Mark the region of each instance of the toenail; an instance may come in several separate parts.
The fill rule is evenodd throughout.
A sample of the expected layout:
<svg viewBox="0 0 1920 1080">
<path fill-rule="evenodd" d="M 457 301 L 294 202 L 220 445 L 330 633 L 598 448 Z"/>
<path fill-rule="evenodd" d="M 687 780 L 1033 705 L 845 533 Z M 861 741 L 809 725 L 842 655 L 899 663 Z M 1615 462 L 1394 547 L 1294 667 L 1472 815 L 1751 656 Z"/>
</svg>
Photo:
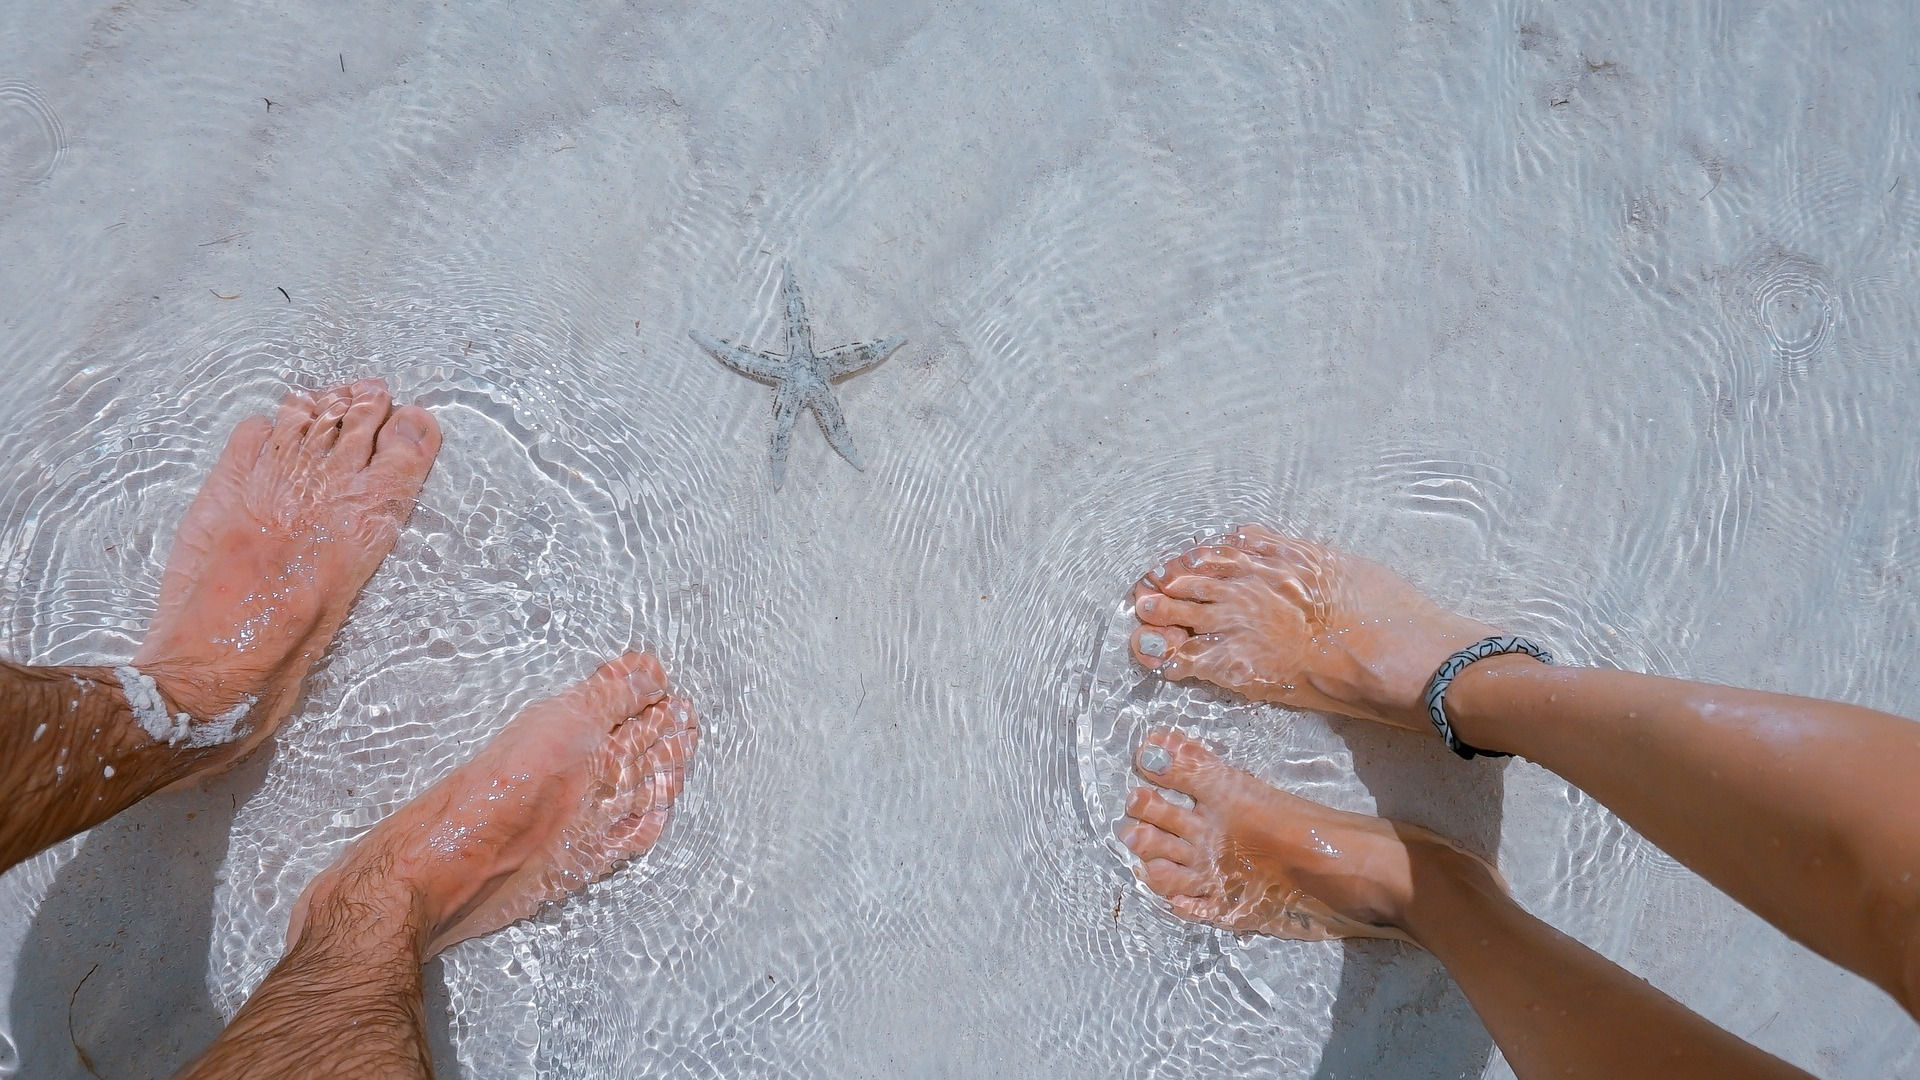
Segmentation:
<svg viewBox="0 0 1920 1080">
<path fill-rule="evenodd" d="M 1139 635 L 1137 642 L 1137 647 L 1141 654 L 1149 657 L 1158 658 L 1165 656 L 1167 645 L 1166 640 L 1161 634 L 1153 632 L 1146 632 Z"/>
<path fill-rule="evenodd" d="M 418 444 L 425 442 L 428 430 L 424 422 L 417 416 L 411 413 L 403 413 L 394 420 L 395 432 L 401 439 Z"/>
<path fill-rule="evenodd" d="M 1156 598 L 1150 596 L 1141 599 L 1137 605 L 1140 611 L 1150 613 L 1153 611 L 1157 603 Z"/>
<path fill-rule="evenodd" d="M 373 379 L 363 379 L 354 383 L 351 390 L 355 396 L 369 396 L 379 391 L 380 385 L 378 381 Z"/>
<path fill-rule="evenodd" d="M 1150 744 L 1142 749 L 1139 759 L 1141 767 L 1145 772 L 1155 774 L 1161 773 L 1170 767 L 1171 763 L 1170 755 L 1166 749 L 1158 745 Z"/>
</svg>

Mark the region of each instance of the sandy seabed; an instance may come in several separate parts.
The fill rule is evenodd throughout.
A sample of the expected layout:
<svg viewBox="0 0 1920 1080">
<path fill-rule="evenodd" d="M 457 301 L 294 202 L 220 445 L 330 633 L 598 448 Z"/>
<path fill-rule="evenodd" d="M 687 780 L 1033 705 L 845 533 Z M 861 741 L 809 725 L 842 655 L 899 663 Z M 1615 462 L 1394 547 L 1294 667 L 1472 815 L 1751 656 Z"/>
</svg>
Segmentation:
<svg viewBox="0 0 1920 1080">
<path fill-rule="evenodd" d="M 633 641 L 655 648 L 702 707 L 708 729 L 685 807 L 655 855 L 528 924 L 454 949 L 428 972 L 437 1057 L 445 1076 L 1406 1077 L 1509 1075 L 1461 995 L 1429 957 L 1396 943 L 1251 943 L 1175 923 L 1130 883 L 1109 841 L 1127 731 L 1178 718 L 1269 778 L 1334 803 L 1418 820 L 1497 856 L 1525 905 L 1740 1035 L 1830 1078 L 1920 1076 L 1920 1030 L 1882 994 L 1785 940 L 1550 775 L 1524 763 L 1461 765 L 1428 741 L 1144 681 L 1116 650 L 1133 575 L 1191 539 L 1252 518 L 1366 551 L 1474 615 L 1541 639 L 1565 659 L 1827 696 L 1920 715 L 1920 363 L 1914 302 L 1920 283 L 1920 18 L 1907 3 L 677 4 L 10 2 L 0 23 L 0 649 L 34 663 L 122 661 L 151 611 L 169 536 L 232 424 L 299 387 L 377 373 L 438 413 L 448 438 L 417 513 L 272 752 L 200 792 L 155 799 L 0 878 L 0 1076 L 84 1077 L 162 1076 L 203 1047 L 277 956 L 292 898 L 350 838 L 465 757 L 518 708 Z M 839 386 L 858 472 L 802 417 L 783 488 L 770 483 L 771 393 L 703 355 L 690 331 L 781 349 L 780 267 L 792 263 L 820 346 L 905 335 L 889 362 Z"/>
</svg>

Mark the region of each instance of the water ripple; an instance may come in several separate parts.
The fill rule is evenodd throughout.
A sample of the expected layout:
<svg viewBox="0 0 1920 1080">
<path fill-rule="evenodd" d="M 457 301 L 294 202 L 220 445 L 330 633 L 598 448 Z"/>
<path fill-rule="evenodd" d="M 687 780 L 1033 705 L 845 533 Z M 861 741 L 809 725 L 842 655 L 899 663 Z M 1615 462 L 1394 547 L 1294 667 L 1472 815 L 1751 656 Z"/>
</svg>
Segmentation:
<svg viewBox="0 0 1920 1080">
<path fill-rule="evenodd" d="M 45 181 L 54 174 L 67 150 L 67 139 L 61 119 L 41 91 L 29 83 L 15 80 L 0 81 L 0 178 L 28 184 Z"/>
</svg>

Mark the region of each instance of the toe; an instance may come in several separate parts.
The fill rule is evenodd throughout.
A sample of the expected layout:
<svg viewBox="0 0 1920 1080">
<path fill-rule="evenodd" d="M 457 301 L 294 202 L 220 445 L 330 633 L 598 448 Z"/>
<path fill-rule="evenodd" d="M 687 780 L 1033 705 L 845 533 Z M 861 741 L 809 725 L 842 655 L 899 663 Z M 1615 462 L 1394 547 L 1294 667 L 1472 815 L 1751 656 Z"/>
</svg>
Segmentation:
<svg viewBox="0 0 1920 1080">
<path fill-rule="evenodd" d="M 393 410 L 376 434 L 372 459 L 361 475 L 371 484 L 376 484 L 387 494 L 410 497 L 418 492 L 441 445 L 440 428 L 430 413 L 418 406 L 408 405 Z"/>
<path fill-rule="evenodd" d="M 649 806 L 658 809 L 670 807 L 676 802 L 684 788 L 685 773 L 681 767 L 670 765 L 664 765 L 661 769 L 652 774 L 649 779 Z"/>
<path fill-rule="evenodd" d="M 1156 591 L 1171 577 L 1179 573 L 1181 569 L 1177 559 L 1158 564 L 1141 577 L 1139 585 L 1143 590 Z"/>
<path fill-rule="evenodd" d="M 1179 894 L 1168 897 L 1169 905 L 1174 914 L 1183 919 L 1198 922 L 1213 922 L 1219 914 L 1219 906 L 1216 900 L 1206 895 Z"/>
<path fill-rule="evenodd" d="M 1142 787 L 1135 789 L 1130 793 L 1126 807 L 1127 816 L 1156 827 L 1165 832 L 1193 843 L 1203 834 L 1205 827 L 1203 819 L 1193 811 L 1173 804 L 1155 789 Z"/>
<path fill-rule="evenodd" d="M 1197 852 L 1191 843 L 1150 824 L 1138 823 L 1122 829 L 1121 838 L 1128 848 L 1143 861 L 1162 859 L 1186 866 L 1197 865 Z"/>
<path fill-rule="evenodd" d="M 273 423 L 264 417 L 252 416 L 238 424 L 232 432 L 216 466 L 216 471 L 228 469 L 246 469 L 256 461 L 273 433 Z"/>
<path fill-rule="evenodd" d="M 1328 550 L 1325 546 L 1310 540 L 1284 534 L 1266 526 L 1254 523 L 1238 526 L 1229 536 L 1227 542 L 1232 546 L 1262 558 L 1295 561 L 1310 561 L 1325 555 Z"/>
<path fill-rule="evenodd" d="M 338 439 L 342 423 L 351 404 L 351 399 L 345 387 L 327 392 L 316 403 L 316 413 L 306 432 L 303 449 L 309 456 L 324 456 L 331 451 Z"/>
<path fill-rule="evenodd" d="M 1197 893 L 1205 889 L 1205 878 L 1199 871 L 1164 859 L 1154 859 L 1146 862 L 1134 873 L 1155 892 L 1164 897 Z"/>
<path fill-rule="evenodd" d="M 658 659 L 647 653 L 629 652 L 601 665 L 587 681 L 586 686 L 595 703 L 595 707 L 617 722 L 623 722 L 629 718 L 641 718 L 641 711 L 659 702 L 665 696 L 668 682 L 664 669 Z M 645 741 L 650 742 L 659 735 L 659 728 L 653 728 Z"/>
<path fill-rule="evenodd" d="M 302 445 L 307 431 L 314 419 L 316 406 L 313 397 L 303 391 L 292 391 L 283 399 L 272 423 L 270 436 L 261 449 L 262 458 L 284 456 L 289 453 L 297 453 Z"/>
<path fill-rule="evenodd" d="M 1309 587 L 1326 573 L 1334 556 L 1332 550 L 1313 541 L 1283 535 L 1258 525 L 1247 525 L 1237 529 L 1229 542 L 1254 557 L 1256 566 L 1271 583 L 1284 586 L 1290 583 Z"/>
<path fill-rule="evenodd" d="M 1170 681 L 1197 679 L 1219 685 L 1231 685 L 1232 681 L 1219 670 L 1223 655 L 1222 646 L 1225 636 L 1220 631 L 1194 634 L 1168 627 L 1169 651 L 1156 670 L 1164 678 Z M 1178 643 L 1173 643 L 1176 632 L 1179 636 Z"/>
<path fill-rule="evenodd" d="M 1214 790 L 1218 777 L 1231 768 L 1201 742 L 1174 729 L 1151 733 L 1143 740 L 1140 752 L 1136 756 L 1136 770 L 1143 776 L 1162 787 L 1189 795 L 1199 801 L 1206 799 Z"/>
<path fill-rule="evenodd" d="M 1169 576 L 1169 581 L 1192 574 L 1199 574 L 1217 578 L 1226 578 L 1241 575 L 1251 570 L 1253 564 L 1247 553 L 1231 545 L 1219 544 L 1209 544 L 1193 548 L 1180 557 L 1178 564 L 1184 566 L 1189 573 L 1176 573 Z"/>
<path fill-rule="evenodd" d="M 1148 592 L 1135 601 L 1135 616 L 1144 624 L 1155 627 L 1180 627 L 1203 633 L 1216 631 L 1223 613 L 1204 604 L 1176 598 L 1158 592 Z"/>
<path fill-rule="evenodd" d="M 1218 603 L 1234 597 L 1234 585 L 1220 578 L 1197 573 L 1176 575 L 1164 584 L 1163 593 L 1169 597 L 1202 603 Z"/>
<path fill-rule="evenodd" d="M 663 834 L 671 813 L 665 809 L 652 809 L 641 813 L 626 816 L 618 820 L 610 830 L 607 840 L 608 853 L 616 861 L 630 859 L 646 853 L 655 845 Z"/>
<path fill-rule="evenodd" d="M 1257 523 L 1246 523 L 1236 527 L 1229 533 L 1228 543 L 1255 554 L 1271 556 L 1278 554 L 1292 539 L 1264 525 Z"/>
<path fill-rule="evenodd" d="M 392 406 L 391 397 L 384 382 L 378 379 L 362 379 L 350 387 L 352 396 L 341 423 L 339 436 L 329 458 L 330 465 L 339 471 L 357 471 L 366 467 L 372 458 L 378 431 L 388 420 Z"/>
<path fill-rule="evenodd" d="M 1143 625 L 1134 632 L 1131 641 L 1131 648 L 1136 661 L 1150 670 L 1156 670 L 1188 640 L 1190 636 L 1187 631 L 1177 626 Z"/>
<path fill-rule="evenodd" d="M 700 732 L 690 705 L 683 701 L 676 700 L 667 705 L 676 715 L 675 726 L 663 739 L 669 759 L 675 767 L 684 771 L 691 767 L 698 747 Z"/>
</svg>

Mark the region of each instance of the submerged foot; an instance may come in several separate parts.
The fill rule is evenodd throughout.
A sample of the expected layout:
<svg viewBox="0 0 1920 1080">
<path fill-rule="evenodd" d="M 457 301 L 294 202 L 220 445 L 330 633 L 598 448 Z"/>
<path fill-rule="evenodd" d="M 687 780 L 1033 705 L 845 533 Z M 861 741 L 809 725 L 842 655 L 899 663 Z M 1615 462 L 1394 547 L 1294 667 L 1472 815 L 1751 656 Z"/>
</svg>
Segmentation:
<svg viewBox="0 0 1920 1080">
<path fill-rule="evenodd" d="M 1407 938 L 1399 928 L 1412 896 L 1416 856 L 1473 860 L 1497 881 L 1498 873 L 1434 833 L 1385 819 L 1335 810 L 1284 792 L 1224 763 L 1200 743 L 1173 730 L 1148 736 L 1136 760 L 1137 772 L 1155 784 L 1191 797 L 1192 808 L 1178 806 L 1152 787 L 1135 788 L 1126 806 L 1133 823 L 1122 828 L 1121 838 L 1143 863 L 1136 873 L 1182 917 L 1234 931 L 1305 940 L 1351 937 Z"/>
<path fill-rule="evenodd" d="M 394 544 L 441 443 L 432 415 L 414 405 L 395 409 L 383 381 L 367 379 L 314 396 L 296 392 L 284 399 L 274 420 L 254 417 L 238 425 L 174 538 L 153 623 L 122 680 L 143 727 L 156 738 L 199 746 L 228 745 L 210 767 L 236 760 L 270 734 L 292 707 L 301 679 L 329 645 L 357 594 Z"/>
<path fill-rule="evenodd" d="M 1199 679 L 1254 699 L 1372 719 L 1422 731 L 1428 724 L 1420 696 L 1433 672 L 1451 653 L 1493 632 L 1491 627 L 1440 609 L 1393 572 L 1369 560 L 1249 524 L 1222 542 L 1199 546 L 1149 573 L 1135 588 L 1135 614 L 1142 625 L 1132 635 L 1134 659 L 1170 679 Z"/>
<path fill-rule="evenodd" d="M 474 757 L 369 831 L 311 884 L 295 906 L 288 933 L 288 949 L 298 940 L 312 898 L 372 886 L 407 893 L 423 923 L 424 957 L 533 915 L 542 904 L 568 896 L 650 849 L 663 833 L 699 737 L 689 702 L 669 693 L 664 670 L 650 655 L 629 653 L 600 667 L 589 679 L 523 710 Z"/>
</svg>

